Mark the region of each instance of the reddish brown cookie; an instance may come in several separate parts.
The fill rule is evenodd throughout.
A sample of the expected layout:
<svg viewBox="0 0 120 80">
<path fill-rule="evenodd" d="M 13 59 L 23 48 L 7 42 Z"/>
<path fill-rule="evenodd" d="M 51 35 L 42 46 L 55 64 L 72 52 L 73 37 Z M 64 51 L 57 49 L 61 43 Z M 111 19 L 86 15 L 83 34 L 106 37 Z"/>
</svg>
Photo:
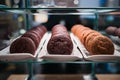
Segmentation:
<svg viewBox="0 0 120 80">
<path fill-rule="evenodd" d="M 29 31 L 29 32 L 26 33 L 21 36 L 24 37 L 28 37 L 32 39 L 36 46 L 36 49 L 38 47 L 39 43 L 39 39 L 37 35 L 36 34 Z"/>
<path fill-rule="evenodd" d="M 42 30 L 43 30 L 44 33 L 47 32 L 47 28 L 44 26 L 42 25 L 37 27 L 40 28 Z"/>
<path fill-rule="evenodd" d="M 79 36 L 83 30 L 89 30 L 89 28 L 85 27 L 80 27 L 76 30 L 75 35 L 78 36 Z"/>
<path fill-rule="evenodd" d="M 27 37 L 22 37 L 17 39 L 11 44 L 10 49 L 10 53 L 30 53 L 34 55 L 35 51 L 36 51 L 36 47 L 32 39 L 31 39 Z"/>
<path fill-rule="evenodd" d="M 73 44 L 70 36 L 68 32 L 67 31 L 66 27 L 65 27 L 62 25 L 55 25 L 52 29 L 52 34 L 50 39 L 47 45 L 47 50 L 49 54 L 57 54 L 66 55 L 67 54 L 68 55 L 72 53 L 73 48 Z"/>
<path fill-rule="evenodd" d="M 89 49 L 88 43 L 91 39 L 91 42 L 93 38 L 100 35 L 99 33 L 95 32 L 91 33 L 86 37 L 86 39 L 84 43 L 84 47 L 85 45 L 86 49 Z"/>
<path fill-rule="evenodd" d="M 29 32 L 29 33 L 33 33 L 34 34 L 38 37 L 39 41 L 39 43 L 42 37 L 42 34 L 40 34 L 39 30 L 32 30 L 30 31 Z"/>
<path fill-rule="evenodd" d="M 83 36 L 82 39 L 83 44 L 85 45 L 86 39 L 91 33 L 95 33 L 97 31 L 92 30 L 88 30 L 86 31 L 85 31 Z"/>
<path fill-rule="evenodd" d="M 36 31 L 38 34 L 39 32 L 39 36 L 43 36 L 47 31 L 46 27 L 42 25 L 34 27 L 33 27 L 28 31 Z"/>
<path fill-rule="evenodd" d="M 55 54 L 68 55 L 72 53 L 73 47 L 72 41 L 68 38 L 67 38 L 64 36 L 55 36 L 53 37 L 52 37 L 48 43 L 47 48 L 47 49 L 50 55 L 51 54 Z"/>
<path fill-rule="evenodd" d="M 89 46 L 90 50 L 89 50 L 91 54 L 98 54 L 96 55 L 101 54 L 105 54 L 103 55 L 108 54 L 114 54 L 114 46 L 111 40 L 108 38 L 104 36 L 98 36 L 94 37 L 90 42 L 89 40 L 89 44 L 88 42 Z"/>
<path fill-rule="evenodd" d="M 69 38 L 71 38 L 68 32 L 67 33 L 67 28 L 65 26 L 58 24 L 59 25 L 55 25 L 52 29 L 52 37 L 56 36 L 57 35 L 63 35 Z"/>
<path fill-rule="evenodd" d="M 82 43 L 84 44 L 84 36 L 88 31 L 92 31 L 90 29 L 86 28 L 84 29 L 80 32 L 78 36 Z"/>
<path fill-rule="evenodd" d="M 115 35 L 119 37 L 120 39 L 120 28 L 119 28 L 115 31 Z"/>
<path fill-rule="evenodd" d="M 115 36 L 116 35 L 115 32 L 117 29 L 117 27 L 112 26 L 108 26 L 110 27 L 106 28 L 106 33 L 110 35 L 114 35 Z"/>
<path fill-rule="evenodd" d="M 78 28 L 83 27 L 83 25 L 78 24 L 74 25 L 71 29 L 71 33 L 72 32 L 75 34 Z"/>
</svg>

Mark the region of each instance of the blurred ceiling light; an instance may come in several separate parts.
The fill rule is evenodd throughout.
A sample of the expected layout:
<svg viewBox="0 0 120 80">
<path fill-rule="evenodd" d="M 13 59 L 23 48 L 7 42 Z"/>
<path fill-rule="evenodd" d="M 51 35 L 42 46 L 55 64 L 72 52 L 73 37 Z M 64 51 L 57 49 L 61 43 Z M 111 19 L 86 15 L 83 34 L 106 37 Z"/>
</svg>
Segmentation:
<svg viewBox="0 0 120 80">
<path fill-rule="evenodd" d="M 35 22 L 42 23 L 44 23 L 48 21 L 48 17 L 47 13 L 38 13 L 40 14 L 35 14 L 34 17 L 35 18 Z"/>
<path fill-rule="evenodd" d="M 20 34 L 22 34 L 26 33 L 26 30 L 25 29 L 21 29 L 20 32 Z"/>
</svg>

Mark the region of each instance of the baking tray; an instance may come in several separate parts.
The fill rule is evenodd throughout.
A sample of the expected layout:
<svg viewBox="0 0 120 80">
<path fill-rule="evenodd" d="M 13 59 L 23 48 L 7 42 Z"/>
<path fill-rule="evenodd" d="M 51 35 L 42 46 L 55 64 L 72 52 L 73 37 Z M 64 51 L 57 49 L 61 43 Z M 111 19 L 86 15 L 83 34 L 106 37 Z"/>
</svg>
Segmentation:
<svg viewBox="0 0 120 80">
<path fill-rule="evenodd" d="M 71 37 L 73 44 L 73 50 L 71 54 L 69 55 L 63 55 L 55 54 L 57 55 L 51 54 L 49 54 L 47 50 L 47 45 L 49 40 L 51 36 L 51 33 L 49 33 L 49 36 L 48 34 L 47 39 L 44 45 L 43 46 L 43 47 L 38 56 L 39 59 L 42 59 L 47 60 L 60 62 L 67 61 L 72 61 L 79 60 L 83 60 L 83 57 L 81 53 L 77 47 L 77 46 L 74 42 L 72 37 Z"/>
<path fill-rule="evenodd" d="M 95 61 L 99 62 L 97 61 L 104 62 L 116 61 L 120 61 L 120 53 L 119 50 L 120 52 L 120 47 L 117 45 L 113 43 L 115 48 L 114 54 L 112 55 L 90 55 L 90 54 L 86 49 L 84 46 L 76 36 L 73 36 L 75 35 L 71 33 L 71 35 L 74 41 L 80 50 L 83 55 L 84 60 L 91 61 Z"/>
<path fill-rule="evenodd" d="M 46 33 L 41 40 L 41 41 L 37 50 L 36 49 L 35 55 L 33 55 L 29 53 L 17 53 L 11 54 L 9 50 L 10 46 L 9 46 L 6 48 L 0 51 L 0 61 L 17 61 L 32 60 L 39 60 L 37 61 L 41 60 L 39 61 L 43 60 L 58 61 L 60 62 L 65 61 L 69 61 L 82 60 L 83 58 L 83 57 L 80 51 L 79 50 L 78 48 L 77 50 L 77 46 L 74 42 L 72 38 L 71 38 L 73 42 L 73 47 L 74 45 L 73 51 L 71 55 L 55 55 L 49 54 L 47 51 L 47 47 L 46 49 L 47 45 L 47 44 L 51 36 L 51 32 L 46 32 Z"/>
<path fill-rule="evenodd" d="M 43 36 L 43 38 L 42 38 L 40 43 L 34 55 L 33 55 L 29 53 L 14 53 L 14 54 L 11 54 L 9 50 L 10 50 L 10 45 L 4 49 L 0 51 L 0 61 L 24 61 L 24 60 L 35 60 L 37 56 L 41 49 L 45 40 L 46 40 L 46 36 L 48 36 L 48 33 L 45 33 L 45 35 Z M 12 43 L 15 39 L 14 40 L 12 40 Z M 17 39 L 17 38 L 16 39 Z"/>
<path fill-rule="evenodd" d="M 78 38 L 71 33 L 70 34 L 73 44 L 74 47 L 71 55 L 59 55 L 55 54 L 57 55 L 49 54 L 47 51 L 47 44 L 51 36 L 51 34 L 52 33 L 49 32 L 45 33 L 45 34 L 41 40 L 41 41 L 38 48 L 35 53 L 35 55 L 33 55 L 29 53 L 19 53 L 11 54 L 9 51 L 10 46 L 9 46 L 6 48 L 0 51 L 0 61 L 16 61 L 31 60 L 47 60 L 60 62 L 67 61 L 74 61 L 78 60 L 87 61 L 95 61 L 99 62 L 97 61 L 103 62 L 118 61 L 120 61 L 120 47 L 118 45 L 114 44 L 115 50 L 113 55 L 90 55 L 89 53 L 84 46 L 79 40 Z"/>
</svg>

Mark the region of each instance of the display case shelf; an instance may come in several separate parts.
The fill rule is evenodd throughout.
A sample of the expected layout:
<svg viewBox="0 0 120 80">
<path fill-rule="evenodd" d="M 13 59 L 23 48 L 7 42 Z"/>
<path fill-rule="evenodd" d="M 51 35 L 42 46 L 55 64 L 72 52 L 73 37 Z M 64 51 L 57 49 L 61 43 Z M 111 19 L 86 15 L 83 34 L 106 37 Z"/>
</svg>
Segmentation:
<svg viewBox="0 0 120 80">
<path fill-rule="evenodd" d="M 81 7 L 77 6 L 80 4 L 75 5 L 71 7 L 72 6 L 59 6 L 53 5 L 53 2 L 52 5 L 48 6 L 44 6 L 45 4 L 41 3 L 43 4 L 32 4 L 32 2 L 29 2 L 34 0 L 23 0 L 24 4 L 23 4 L 24 6 L 23 7 L 15 8 L 9 7 L 11 6 L 3 5 L 1 3 L 0 7 L 0 11 L 6 12 L 12 14 L 23 15 L 25 19 L 24 23 L 25 22 L 24 26 L 26 30 L 26 31 L 30 29 L 33 25 L 32 26 L 32 22 L 35 22 L 34 17 L 36 15 L 42 14 L 46 14 L 47 18 L 49 19 L 50 16 L 60 16 L 60 15 L 64 16 L 68 15 L 69 16 L 78 16 L 84 20 L 81 21 L 86 21 L 86 16 L 88 20 L 89 19 L 88 23 L 90 21 L 91 21 L 90 24 L 92 21 L 92 28 L 95 29 L 95 30 L 100 32 L 109 37 L 111 36 L 105 33 L 105 27 L 100 27 L 98 26 L 102 23 L 99 22 L 99 18 L 102 16 L 104 16 L 105 17 L 104 21 L 105 19 L 106 21 L 106 16 L 108 21 L 104 22 L 107 23 L 107 22 L 109 23 L 112 18 L 113 20 L 113 16 L 120 16 L 120 7 L 116 6 L 118 7 Z M 94 69 L 95 66 L 93 65 L 100 63 L 120 63 L 119 61 L 120 61 L 119 59 L 117 62 L 116 60 L 114 61 L 115 60 L 109 61 L 98 61 L 82 59 L 78 60 L 68 61 L 61 61 L 49 60 L 39 59 L 27 60 L 13 61 L 9 61 L 5 59 L 6 60 L 2 60 L 1 59 L 0 64 L 8 63 L 6 64 L 27 64 L 28 66 L 29 72 L 29 76 L 28 80 L 32 79 L 33 73 L 33 65 L 36 64 L 47 64 L 49 63 L 54 64 L 58 63 L 56 64 L 82 64 L 80 65 L 85 64 L 92 64 L 92 71 L 91 75 L 94 76 L 95 76 Z M 71 11 L 69 10 L 77 10 L 77 12 L 67 12 L 67 11 Z M 49 12 L 51 10 L 56 11 L 60 11 L 58 12 Z M 109 25 L 110 24 L 107 24 L 107 28 Z M 66 11 L 66 12 L 62 12 L 62 11 Z M 115 22 L 114 20 L 113 22 Z M 20 23 L 19 25 L 21 25 Z M 106 26 L 105 24 L 104 26 Z M 16 18 L 16 15 L 15 16 Z M 21 21 L 21 18 L 20 19 Z M 113 37 L 112 38 L 113 40 Z"/>
</svg>

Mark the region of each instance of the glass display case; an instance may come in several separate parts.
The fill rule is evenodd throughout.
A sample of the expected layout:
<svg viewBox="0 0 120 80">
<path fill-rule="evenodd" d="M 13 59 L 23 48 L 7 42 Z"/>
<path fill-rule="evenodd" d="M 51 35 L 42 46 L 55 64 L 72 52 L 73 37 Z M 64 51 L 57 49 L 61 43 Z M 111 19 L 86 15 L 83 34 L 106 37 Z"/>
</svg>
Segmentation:
<svg viewBox="0 0 120 80">
<path fill-rule="evenodd" d="M 80 0 L 3 0 L 3 2 L 0 2 L 0 51 L 0 64 L 5 66 L 8 65 L 12 66 L 13 69 L 15 65 L 19 67 L 16 69 L 22 69 L 17 72 L 24 73 L 28 75 L 26 76 L 27 80 L 39 80 L 37 75 L 38 74 L 42 73 L 41 71 L 43 70 L 43 73 L 47 73 L 47 71 L 52 73 L 56 73 L 57 72 L 60 74 L 65 73 L 63 74 L 70 73 L 78 73 L 82 74 L 82 76 L 85 74 L 90 74 L 91 78 L 91 80 L 95 80 L 95 70 L 101 63 L 102 65 L 109 64 L 118 65 L 120 60 L 120 35 L 119 31 L 117 32 L 110 32 L 106 30 L 110 27 L 115 28 L 119 30 L 120 14 L 120 1 L 118 0 L 96 0 L 92 1 Z M 71 28 L 77 24 L 81 24 L 89 28 L 98 32 L 112 40 L 113 44 L 114 44 L 115 50 L 113 55 L 87 55 L 83 53 L 86 53 L 82 49 L 80 45 L 82 45 L 80 41 L 79 42 L 78 37 L 76 41 L 76 37 L 77 36 L 73 37 L 75 35 L 71 32 Z M 61 24 L 67 27 L 73 42 L 75 46 L 75 50 L 73 51 L 73 55 L 56 55 L 50 56 L 52 55 L 46 55 L 46 52 L 44 52 L 44 46 L 47 40 L 49 34 L 52 28 L 52 27 L 57 24 Z M 9 47 L 14 40 L 15 39 L 23 34 L 32 28 L 38 26 L 38 25 L 42 25 L 46 26 L 47 30 L 48 30 L 41 41 L 39 49 L 37 49 L 36 55 L 28 54 L 10 54 L 9 49 Z M 52 68 L 52 67 L 56 70 L 53 71 L 47 68 Z M 13 74 L 12 71 L 9 71 L 10 74 Z M 84 80 L 86 80 L 83 76 Z M 9 74 L 5 75 L 8 76 Z"/>
</svg>

